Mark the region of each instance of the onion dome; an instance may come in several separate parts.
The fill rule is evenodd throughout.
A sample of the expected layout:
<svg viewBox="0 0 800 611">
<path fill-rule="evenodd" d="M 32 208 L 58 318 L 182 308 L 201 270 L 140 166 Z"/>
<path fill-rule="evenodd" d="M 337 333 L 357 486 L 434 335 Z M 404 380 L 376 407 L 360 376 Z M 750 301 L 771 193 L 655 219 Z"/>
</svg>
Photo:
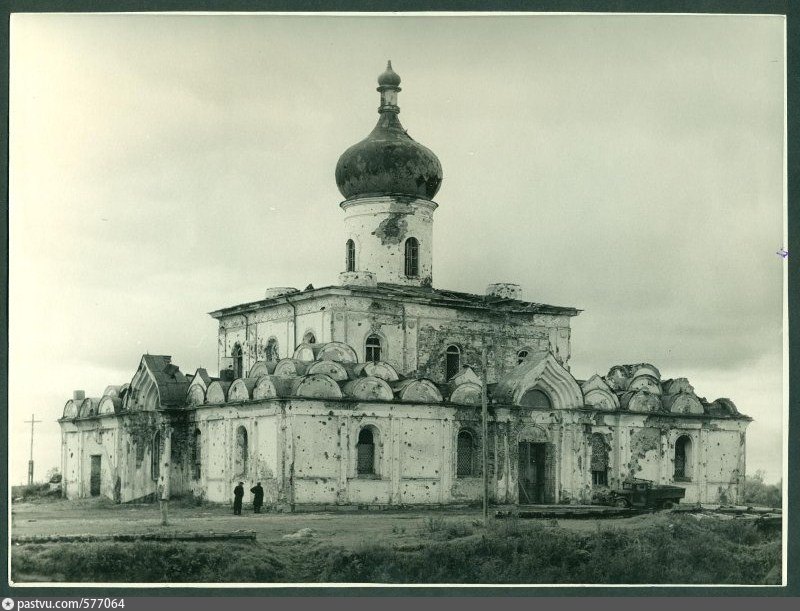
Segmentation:
<svg viewBox="0 0 800 611">
<path fill-rule="evenodd" d="M 387 68 L 378 78 L 381 105 L 378 110 L 380 116 L 377 124 L 367 138 L 347 149 L 340 157 L 335 172 L 337 187 L 347 200 L 370 196 L 395 195 L 432 199 L 439 189 L 442 179 L 442 170 L 440 162 L 434 153 L 411 138 L 401 124 L 398 117 L 397 94 L 401 90 L 399 86 L 401 81 L 389 62 Z"/>
<path fill-rule="evenodd" d="M 379 86 L 384 87 L 399 87 L 401 80 L 399 76 L 393 70 L 391 65 L 391 61 L 388 61 L 387 67 L 385 71 L 378 77 L 378 82 Z"/>
</svg>

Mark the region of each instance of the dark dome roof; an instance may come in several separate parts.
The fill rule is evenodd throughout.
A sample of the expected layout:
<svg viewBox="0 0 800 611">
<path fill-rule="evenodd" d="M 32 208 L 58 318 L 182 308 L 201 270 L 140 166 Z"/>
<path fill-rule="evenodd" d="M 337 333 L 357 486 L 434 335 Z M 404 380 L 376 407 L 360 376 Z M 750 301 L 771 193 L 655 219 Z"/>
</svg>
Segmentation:
<svg viewBox="0 0 800 611">
<path fill-rule="evenodd" d="M 347 149 L 341 156 L 337 164 L 335 175 L 338 188 L 346 199 L 373 195 L 403 195 L 432 199 L 439 189 L 442 179 L 442 166 L 434 153 L 408 136 L 394 113 L 388 112 L 382 114 L 375 128 L 367 138 Z"/>
<path fill-rule="evenodd" d="M 338 188 L 346 199 L 370 196 L 399 195 L 432 199 L 438 191 L 442 181 L 442 167 L 436 155 L 429 149 L 413 140 L 402 126 L 397 115 L 396 94 L 399 89 L 400 77 L 393 71 L 390 62 L 386 70 L 378 79 L 381 98 L 380 117 L 376 126 L 367 138 L 347 149 L 338 160 L 335 173 Z"/>
</svg>

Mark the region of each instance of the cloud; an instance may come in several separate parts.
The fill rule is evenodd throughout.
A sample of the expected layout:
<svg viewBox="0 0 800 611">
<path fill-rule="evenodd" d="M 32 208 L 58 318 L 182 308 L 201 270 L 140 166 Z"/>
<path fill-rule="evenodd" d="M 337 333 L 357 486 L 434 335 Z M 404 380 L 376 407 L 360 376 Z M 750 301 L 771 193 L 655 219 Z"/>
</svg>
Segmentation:
<svg viewBox="0 0 800 611">
<path fill-rule="evenodd" d="M 55 419 L 73 387 L 96 388 L 130 378 L 143 351 L 171 354 L 184 371 L 216 366 L 216 331 L 207 311 L 260 298 L 266 286 L 334 285 L 343 260 L 342 217 L 333 171 L 340 152 L 369 134 L 377 118 L 376 77 L 389 57 L 403 80 L 399 115 L 410 134 L 438 154 L 445 172 L 435 217 L 435 285 L 479 293 L 492 281 L 519 281 L 530 300 L 586 309 L 573 323 L 574 371 L 601 371 L 618 361 L 645 360 L 694 380 L 710 371 L 710 389 L 747 404 L 757 402 L 748 379 L 769 379 L 769 404 L 779 401 L 780 379 L 767 376 L 781 355 L 782 259 L 774 254 L 783 241 L 783 19 L 740 16 L 559 16 L 428 18 L 29 14 L 12 18 L 10 260 L 11 428 L 29 411 L 28 389 L 38 386 L 37 404 Z M 770 449 L 777 435 L 774 411 L 752 424 L 748 459 L 777 473 L 778 463 Z M 12 454 L 23 465 L 25 443 L 13 443 Z M 58 370 L 41 385 L 38 375 Z"/>
</svg>

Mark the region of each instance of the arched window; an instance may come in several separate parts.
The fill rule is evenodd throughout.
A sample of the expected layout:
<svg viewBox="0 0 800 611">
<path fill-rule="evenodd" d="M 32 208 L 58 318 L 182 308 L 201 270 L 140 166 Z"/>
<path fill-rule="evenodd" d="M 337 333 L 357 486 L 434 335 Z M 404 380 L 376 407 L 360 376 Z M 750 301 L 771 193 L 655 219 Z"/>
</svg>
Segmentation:
<svg viewBox="0 0 800 611">
<path fill-rule="evenodd" d="M 273 337 L 268 340 L 265 350 L 265 360 L 268 362 L 276 362 L 279 360 L 278 341 Z"/>
<path fill-rule="evenodd" d="M 353 240 L 349 239 L 346 244 L 346 271 L 351 272 L 355 271 L 355 244 Z"/>
<path fill-rule="evenodd" d="M 357 447 L 357 471 L 358 475 L 376 475 L 375 462 L 375 436 L 372 427 L 364 427 L 359 433 Z"/>
<path fill-rule="evenodd" d="M 236 435 L 236 444 L 234 460 L 234 477 L 246 476 L 248 469 L 248 436 L 247 431 L 244 426 L 239 426 Z"/>
<path fill-rule="evenodd" d="M 529 353 L 528 350 L 520 350 L 517 354 L 517 364 L 520 364 L 524 362 L 528 356 Z"/>
<path fill-rule="evenodd" d="M 376 362 L 381 360 L 381 340 L 379 336 L 373 334 L 367 337 L 365 347 L 365 362 Z"/>
<path fill-rule="evenodd" d="M 692 442 L 689 436 L 683 435 L 678 438 L 675 445 L 674 470 L 674 481 L 691 481 L 692 473 Z"/>
<path fill-rule="evenodd" d="M 591 457 L 590 466 L 592 477 L 592 486 L 608 486 L 609 451 L 603 434 L 593 433 L 591 436 Z"/>
<path fill-rule="evenodd" d="M 157 431 L 153 437 L 151 448 L 151 476 L 153 481 L 157 481 L 159 479 L 160 471 L 161 437 L 160 431 Z"/>
<path fill-rule="evenodd" d="M 192 469 L 193 479 L 198 480 L 201 476 L 201 431 L 195 428 L 192 449 Z"/>
<path fill-rule="evenodd" d="M 461 365 L 461 352 L 459 347 L 455 345 L 449 345 L 446 349 L 446 379 L 449 380 L 460 371 Z"/>
<path fill-rule="evenodd" d="M 239 378 L 243 376 L 243 353 L 241 345 L 237 342 L 234 346 L 232 350 L 233 366 L 234 374 L 234 378 Z"/>
<path fill-rule="evenodd" d="M 307 331 L 303 337 L 303 341 L 304 343 L 313 344 L 316 342 L 316 338 L 313 332 L 311 331 Z"/>
<path fill-rule="evenodd" d="M 409 277 L 417 277 L 419 274 L 419 241 L 415 238 L 411 237 L 406 240 L 405 245 L 405 275 Z"/>
<path fill-rule="evenodd" d="M 520 405 L 528 407 L 546 409 L 552 408 L 552 404 L 548 395 L 544 392 L 538 389 L 530 389 L 525 392 L 520 400 Z"/>
<path fill-rule="evenodd" d="M 474 437 L 469 431 L 463 430 L 459 432 L 457 439 L 457 460 L 456 471 L 457 477 L 470 477 L 474 475 Z"/>
</svg>

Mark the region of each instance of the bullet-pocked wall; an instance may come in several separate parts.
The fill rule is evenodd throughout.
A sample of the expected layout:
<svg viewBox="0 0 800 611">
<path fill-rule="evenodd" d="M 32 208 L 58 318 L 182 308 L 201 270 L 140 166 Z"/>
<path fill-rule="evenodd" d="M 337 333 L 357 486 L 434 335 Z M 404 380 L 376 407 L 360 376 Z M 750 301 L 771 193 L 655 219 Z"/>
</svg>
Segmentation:
<svg viewBox="0 0 800 611">
<path fill-rule="evenodd" d="M 342 247 L 343 271 L 371 271 L 378 282 L 417 286 L 431 286 L 433 281 L 433 213 L 438 205 L 430 200 L 396 195 L 375 197 L 363 197 L 342 202 L 341 206 L 345 213 L 344 227 L 345 231 Z M 352 240 L 353 269 L 347 269 L 350 265 L 347 259 L 347 240 Z"/>
<path fill-rule="evenodd" d="M 62 465 L 64 475 L 63 494 L 68 498 L 81 498 L 100 496 L 124 503 L 146 498 L 155 494 L 157 487 L 157 477 L 153 477 L 154 463 L 160 463 L 162 446 L 156 448 L 154 444 L 161 442 L 153 434 L 142 435 L 141 431 L 131 432 L 119 416 L 96 416 L 62 423 L 64 434 L 62 438 Z M 177 471 L 175 494 L 181 492 L 181 474 Z"/>
<path fill-rule="evenodd" d="M 420 300 L 400 300 L 376 292 L 372 296 L 343 287 L 319 290 L 318 294 L 303 293 L 272 302 L 247 304 L 247 312 L 215 313 L 219 320 L 219 360 L 221 365 L 229 364 L 237 349 L 242 349 L 244 375 L 259 361 L 266 360 L 270 341 L 278 343 L 280 358 L 291 358 L 294 352 L 290 347 L 300 343 L 311 335 L 317 344 L 335 340 L 353 347 L 360 362 L 368 361 L 367 340 L 372 338 L 380 343 L 380 360 L 388 362 L 402 375 L 418 374 L 438 382 L 446 382 L 448 378 L 448 362 L 456 361 L 457 367 L 468 365 L 478 372 L 482 369 L 481 352 L 485 342 L 489 347 L 487 377 L 492 384 L 535 351 L 550 351 L 562 365 L 569 368 L 570 349 L 570 315 L 503 311 L 497 312 L 481 307 L 465 308 L 448 307 Z"/>
</svg>

